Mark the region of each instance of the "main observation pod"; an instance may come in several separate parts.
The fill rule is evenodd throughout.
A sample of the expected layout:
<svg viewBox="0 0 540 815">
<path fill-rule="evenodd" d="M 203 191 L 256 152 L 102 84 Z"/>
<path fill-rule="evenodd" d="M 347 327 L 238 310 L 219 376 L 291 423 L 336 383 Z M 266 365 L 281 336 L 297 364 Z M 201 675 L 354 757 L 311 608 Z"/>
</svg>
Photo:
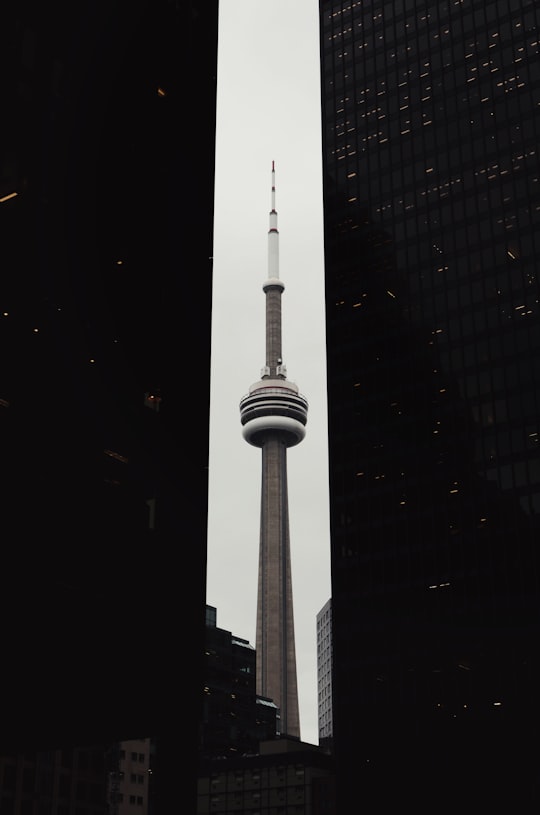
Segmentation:
<svg viewBox="0 0 540 815">
<path fill-rule="evenodd" d="M 296 385 L 283 379 L 263 379 L 250 387 L 249 394 L 242 398 L 240 405 L 240 415 L 243 438 L 253 446 L 262 447 L 269 436 L 281 438 L 287 447 L 294 446 L 303 440 L 306 430 L 308 406 L 307 400 L 299 393 Z"/>
<path fill-rule="evenodd" d="M 266 363 L 261 372 L 261 380 L 250 387 L 248 394 L 240 400 L 240 414 L 243 438 L 254 446 L 263 447 L 268 439 L 279 439 L 287 448 L 296 445 L 304 439 L 307 420 L 308 402 L 300 393 L 297 386 L 287 380 L 287 371 L 282 359 L 281 338 L 281 297 L 285 287 L 279 276 L 279 260 L 277 214 L 275 207 L 275 167 L 272 161 L 272 196 L 268 237 L 268 277 L 262 286 L 266 300 Z"/>
</svg>

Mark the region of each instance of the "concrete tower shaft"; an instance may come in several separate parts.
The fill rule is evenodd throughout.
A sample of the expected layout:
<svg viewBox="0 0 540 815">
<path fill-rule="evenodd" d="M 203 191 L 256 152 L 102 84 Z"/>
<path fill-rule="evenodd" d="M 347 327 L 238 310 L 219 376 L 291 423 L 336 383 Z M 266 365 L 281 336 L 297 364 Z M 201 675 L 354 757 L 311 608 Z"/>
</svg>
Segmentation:
<svg viewBox="0 0 540 815">
<path fill-rule="evenodd" d="M 262 449 L 261 515 L 256 636 L 256 651 L 257 693 L 273 700 L 280 710 L 281 734 L 300 737 L 290 551 L 287 476 L 287 448 L 296 445 L 304 438 L 308 404 L 295 384 L 287 381 L 281 346 L 281 296 L 285 287 L 279 278 L 277 213 L 275 209 L 275 167 L 272 161 L 272 203 L 268 244 L 269 277 L 263 285 L 266 298 L 266 363 L 261 372 L 261 379 L 250 387 L 249 393 L 239 402 L 243 436 L 249 443 Z"/>
<path fill-rule="evenodd" d="M 266 297 L 266 368 L 268 372 L 263 373 L 263 378 L 272 376 L 284 379 L 286 378 L 286 371 L 282 361 L 281 313 L 281 296 L 284 289 L 280 282 L 274 279 L 266 282 L 263 287 Z"/>
<path fill-rule="evenodd" d="M 285 444 L 277 437 L 269 435 L 262 448 L 261 515 L 256 634 L 256 689 L 260 695 L 273 699 L 280 711 L 280 730 L 282 735 L 300 736 L 300 729 L 296 661 L 289 528 L 287 476 L 287 452 Z"/>
</svg>

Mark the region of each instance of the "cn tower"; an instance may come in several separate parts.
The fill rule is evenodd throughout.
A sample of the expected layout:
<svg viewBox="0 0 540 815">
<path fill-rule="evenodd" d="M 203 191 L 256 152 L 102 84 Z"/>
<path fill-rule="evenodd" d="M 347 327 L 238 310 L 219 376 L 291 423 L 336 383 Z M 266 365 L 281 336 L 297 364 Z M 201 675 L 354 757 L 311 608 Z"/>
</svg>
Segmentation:
<svg viewBox="0 0 540 815">
<path fill-rule="evenodd" d="M 297 445 L 304 438 L 308 404 L 294 383 L 289 382 L 282 356 L 281 317 L 281 301 L 284 285 L 279 278 L 279 237 L 275 204 L 275 167 L 272 161 L 272 176 L 270 226 L 268 236 L 268 278 L 262 287 L 266 297 L 266 361 L 261 373 L 261 379 L 250 387 L 249 392 L 239 403 L 243 437 L 246 441 L 262 450 L 261 512 L 256 633 L 256 690 L 259 695 L 272 699 L 280 711 L 280 735 L 300 737 L 290 551 L 287 476 L 287 448 Z"/>
</svg>

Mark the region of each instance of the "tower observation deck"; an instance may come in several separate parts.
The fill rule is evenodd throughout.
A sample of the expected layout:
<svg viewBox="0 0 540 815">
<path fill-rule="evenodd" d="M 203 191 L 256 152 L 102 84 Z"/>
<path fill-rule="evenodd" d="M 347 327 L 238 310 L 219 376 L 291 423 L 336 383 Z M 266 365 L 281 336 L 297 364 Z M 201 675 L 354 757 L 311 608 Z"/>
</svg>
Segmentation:
<svg viewBox="0 0 540 815">
<path fill-rule="evenodd" d="M 280 711 L 280 735 L 300 736 L 290 552 L 287 474 L 287 448 L 297 445 L 304 438 L 308 407 L 307 400 L 300 394 L 296 385 L 288 381 L 281 348 L 281 298 L 284 288 L 278 273 L 278 244 L 277 213 L 275 209 L 275 167 L 272 161 L 272 199 L 268 240 L 268 278 L 263 285 L 266 301 L 266 361 L 261 373 L 261 379 L 250 387 L 249 392 L 240 402 L 240 414 L 243 436 L 247 442 L 262 449 L 261 513 L 256 634 L 256 689 L 258 694 L 272 699 Z"/>
</svg>

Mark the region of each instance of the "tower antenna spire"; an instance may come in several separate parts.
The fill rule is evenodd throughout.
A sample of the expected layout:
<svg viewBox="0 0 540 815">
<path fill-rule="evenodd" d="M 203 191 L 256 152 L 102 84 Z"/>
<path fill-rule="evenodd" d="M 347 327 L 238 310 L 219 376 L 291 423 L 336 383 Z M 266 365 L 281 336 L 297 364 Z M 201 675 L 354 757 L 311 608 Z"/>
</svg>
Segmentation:
<svg viewBox="0 0 540 815">
<path fill-rule="evenodd" d="M 275 278 L 279 280 L 279 235 L 277 223 L 277 212 L 275 206 L 275 162 L 272 161 L 271 205 L 269 216 L 270 219 L 268 237 L 268 275 L 269 279 Z"/>
<path fill-rule="evenodd" d="M 281 351 L 281 298 L 284 288 L 278 274 L 278 234 L 275 204 L 275 164 L 272 160 L 272 190 L 268 247 L 268 278 L 263 285 L 266 301 L 266 363 L 261 372 L 261 380 L 251 386 L 248 394 L 239 402 L 243 437 L 251 444 L 262 449 L 261 525 L 260 530 L 256 639 L 256 690 L 259 695 L 273 700 L 280 712 L 280 735 L 300 737 L 300 729 L 296 663 L 290 549 L 286 459 L 287 448 L 298 444 L 304 438 L 308 407 L 307 400 L 300 394 L 296 385 L 288 381 Z"/>
</svg>

